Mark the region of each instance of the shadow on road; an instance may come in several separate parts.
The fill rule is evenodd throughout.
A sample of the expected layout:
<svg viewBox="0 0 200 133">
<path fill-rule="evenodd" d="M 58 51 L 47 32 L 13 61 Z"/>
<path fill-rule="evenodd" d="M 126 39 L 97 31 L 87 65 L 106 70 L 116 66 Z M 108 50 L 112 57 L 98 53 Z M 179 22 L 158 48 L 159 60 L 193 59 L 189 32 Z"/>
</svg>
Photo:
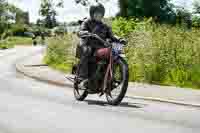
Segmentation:
<svg viewBox="0 0 200 133">
<path fill-rule="evenodd" d="M 142 108 L 147 105 L 143 104 L 137 103 L 123 102 L 122 102 L 121 104 L 117 106 L 113 106 L 113 107 L 117 107 L 132 108 Z M 91 100 L 86 100 L 84 101 L 88 103 L 88 105 L 93 105 L 106 106 L 110 106 L 107 102 L 103 101 Z"/>
</svg>

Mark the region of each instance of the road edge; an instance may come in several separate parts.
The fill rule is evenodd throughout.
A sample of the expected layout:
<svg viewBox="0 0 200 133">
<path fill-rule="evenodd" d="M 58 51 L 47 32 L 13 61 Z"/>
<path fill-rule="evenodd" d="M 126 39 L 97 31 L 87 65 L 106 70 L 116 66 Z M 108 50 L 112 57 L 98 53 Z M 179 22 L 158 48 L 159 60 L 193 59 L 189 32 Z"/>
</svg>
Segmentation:
<svg viewBox="0 0 200 133">
<path fill-rule="evenodd" d="M 15 63 L 16 71 L 28 77 L 36 80 L 39 81 L 54 85 L 64 87 L 68 87 L 73 88 L 73 84 L 60 82 L 58 81 L 51 80 L 42 78 L 39 76 L 34 75 L 28 72 L 26 72 L 24 68 L 26 66 L 20 65 L 19 60 L 18 63 Z M 200 108 L 200 104 L 189 103 L 183 102 L 172 100 L 165 99 L 154 97 L 149 97 L 139 96 L 135 96 L 132 94 L 128 94 L 127 93 L 126 98 L 135 99 L 145 100 L 158 102 L 167 103 L 179 105 L 191 107 L 195 107 Z M 26 58 L 28 58 L 27 56 Z M 67 81 L 67 78 L 66 79 Z"/>
</svg>

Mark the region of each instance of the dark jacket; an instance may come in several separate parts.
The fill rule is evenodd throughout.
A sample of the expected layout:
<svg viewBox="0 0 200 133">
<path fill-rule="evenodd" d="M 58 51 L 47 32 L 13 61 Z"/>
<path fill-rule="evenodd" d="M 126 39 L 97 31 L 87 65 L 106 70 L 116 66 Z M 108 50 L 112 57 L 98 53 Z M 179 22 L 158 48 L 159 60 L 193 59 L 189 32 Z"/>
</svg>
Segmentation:
<svg viewBox="0 0 200 133">
<path fill-rule="evenodd" d="M 90 33 L 96 34 L 100 36 L 101 38 L 105 40 L 107 39 L 111 39 L 111 41 L 118 41 L 118 39 L 114 36 L 110 27 L 109 27 L 105 24 L 101 22 L 98 22 L 94 20 L 90 19 L 86 19 L 81 25 L 80 31 L 88 31 Z M 99 41 L 95 39 L 90 38 L 89 40 L 86 40 L 87 45 L 88 45 L 94 48 L 100 48 L 104 47 L 102 43 Z"/>
</svg>

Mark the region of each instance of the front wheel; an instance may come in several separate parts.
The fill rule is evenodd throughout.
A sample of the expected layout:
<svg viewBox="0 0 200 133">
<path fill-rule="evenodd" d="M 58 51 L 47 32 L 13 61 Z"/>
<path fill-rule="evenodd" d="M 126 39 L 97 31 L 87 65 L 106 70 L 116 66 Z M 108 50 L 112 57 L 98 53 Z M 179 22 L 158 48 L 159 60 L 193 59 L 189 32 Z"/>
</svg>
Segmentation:
<svg viewBox="0 0 200 133">
<path fill-rule="evenodd" d="M 111 86 L 111 88 L 110 92 L 106 94 L 106 98 L 109 104 L 114 105 L 119 105 L 123 99 L 126 93 L 128 86 L 129 76 L 128 65 L 127 63 L 123 58 L 119 57 L 119 58 L 115 63 L 114 61 L 113 68 L 113 78 L 112 82 L 110 86 Z"/>
<path fill-rule="evenodd" d="M 74 96 L 76 100 L 81 101 L 82 101 L 87 97 L 88 93 L 87 91 L 83 90 L 82 91 L 79 87 L 78 89 L 78 84 L 76 83 L 74 83 Z"/>
<path fill-rule="evenodd" d="M 78 87 L 79 83 L 78 76 L 77 77 L 79 70 L 79 66 L 78 64 L 75 71 L 74 69 L 75 74 L 74 85 L 74 90 L 73 88 L 74 94 L 74 96 L 76 100 L 81 101 L 82 101 L 87 97 L 88 93 L 86 90 L 82 90 Z"/>
</svg>

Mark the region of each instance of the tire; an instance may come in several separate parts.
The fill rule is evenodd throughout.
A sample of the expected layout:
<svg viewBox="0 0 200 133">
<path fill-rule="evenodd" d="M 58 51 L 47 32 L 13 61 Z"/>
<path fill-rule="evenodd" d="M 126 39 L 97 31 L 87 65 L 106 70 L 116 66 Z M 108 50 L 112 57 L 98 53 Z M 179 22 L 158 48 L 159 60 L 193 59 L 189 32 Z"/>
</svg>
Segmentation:
<svg viewBox="0 0 200 133">
<path fill-rule="evenodd" d="M 78 90 L 78 85 L 73 85 L 77 87 L 74 87 L 74 96 L 76 100 L 81 101 L 85 100 L 86 96 L 87 98 L 88 93 L 89 92 L 85 91 L 81 93 L 80 92 L 79 88 Z M 75 82 L 75 84 L 76 84 L 76 83 Z"/>
<path fill-rule="evenodd" d="M 106 98 L 108 102 L 108 104 L 116 106 L 120 104 L 124 97 L 127 91 L 129 78 L 129 74 L 128 65 L 127 63 L 123 58 L 119 57 L 119 59 L 117 61 L 118 65 L 119 64 L 121 71 L 120 71 L 122 78 L 122 80 L 120 84 L 121 86 L 121 90 L 117 96 L 116 97 L 116 98 L 111 97 L 109 94 L 106 94 Z M 111 93 L 113 91 L 112 89 Z"/>
<path fill-rule="evenodd" d="M 79 85 L 78 76 L 77 77 L 79 70 L 79 65 L 77 65 L 77 69 L 76 74 L 74 81 L 74 89 L 73 90 L 75 99 L 79 101 L 82 101 L 87 97 L 88 93 L 88 92 L 84 90 L 80 90 L 78 86 Z M 80 94 L 80 91 L 84 91 L 82 92 Z"/>
</svg>

